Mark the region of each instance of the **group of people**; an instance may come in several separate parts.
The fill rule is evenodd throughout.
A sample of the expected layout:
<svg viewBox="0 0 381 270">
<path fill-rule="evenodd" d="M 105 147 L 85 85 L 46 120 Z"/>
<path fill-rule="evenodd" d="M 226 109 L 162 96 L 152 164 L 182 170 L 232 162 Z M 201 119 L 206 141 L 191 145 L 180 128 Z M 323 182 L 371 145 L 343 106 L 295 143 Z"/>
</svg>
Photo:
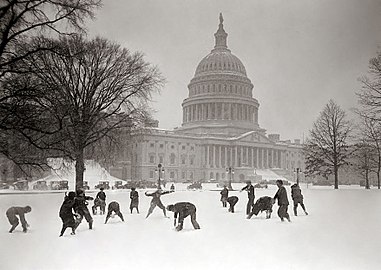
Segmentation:
<svg viewBox="0 0 381 270">
<path fill-rule="evenodd" d="M 84 217 L 88 223 L 90 231 L 93 226 L 93 219 L 87 207 L 89 200 L 94 200 L 94 204 L 92 207 L 93 214 L 96 215 L 98 206 L 100 209 L 100 214 L 105 214 L 106 202 L 106 195 L 102 187 L 95 197 L 86 196 L 83 189 L 78 189 L 76 192 L 72 191 L 65 195 L 64 200 L 60 208 L 59 215 L 62 221 L 62 227 L 59 237 L 63 236 L 67 228 L 71 228 L 71 234 L 74 235 L 76 230 Z M 278 215 L 282 222 L 286 219 L 291 222 L 290 216 L 288 213 L 289 200 L 282 180 L 277 180 L 276 182 L 278 189 L 274 197 L 265 196 L 260 198 L 254 203 L 255 197 L 255 189 L 249 180 L 244 187 L 239 191 L 247 191 L 248 195 L 248 201 L 246 207 L 246 214 L 248 219 L 262 211 L 266 211 L 266 218 L 270 218 L 273 204 L 278 200 Z M 165 207 L 161 201 L 161 196 L 167 194 L 174 192 L 174 186 L 168 191 L 163 191 L 160 186 L 156 191 L 151 193 L 145 192 L 146 196 L 152 197 L 146 219 L 152 214 L 157 205 L 163 211 L 164 217 L 167 217 L 167 210 L 174 213 L 174 225 L 177 231 L 183 230 L 184 219 L 189 216 L 194 229 L 201 229 L 196 219 L 196 209 L 195 205 L 189 202 L 180 202 L 175 204 L 171 204 Z M 12 227 L 8 233 L 12 233 L 21 221 L 23 232 L 27 232 L 29 225 L 25 218 L 25 214 L 31 212 L 32 208 L 29 205 L 24 207 L 11 207 L 6 211 L 6 215 Z M 305 214 L 308 215 L 303 200 L 303 196 L 300 188 L 298 184 L 291 185 L 291 195 L 293 202 L 293 206 L 294 215 L 297 216 L 297 207 L 300 204 Z M 229 190 L 225 185 L 223 189 L 220 193 L 222 205 L 225 208 L 229 202 L 229 212 L 234 213 L 234 208 L 239 200 L 237 196 L 229 196 Z M 113 201 L 108 204 L 108 210 L 105 221 L 105 225 L 111 216 L 117 214 L 124 223 L 124 218 L 120 210 L 119 202 Z M 132 213 L 134 208 L 139 214 L 139 194 L 135 188 L 131 188 L 130 197 L 130 212 Z"/>
<path fill-rule="evenodd" d="M 270 218 L 272 211 L 272 207 L 276 200 L 278 200 L 278 215 L 282 222 L 286 219 L 290 222 L 291 220 L 288 211 L 289 202 L 286 189 L 285 188 L 282 180 L 277 180 L 276 182 L 278 189 L 274 197 L 265 196 L 260 198 L 254 203 L 255 197 L 255 191 L 254 187 L 251 182 L 252 181 L 247 181 L 246 184 L 240 191 L 247 191 L 248 195 L 248 201 L 246 207 L 246 213 L 248 220 L 254 215 L 258 215 L 259 212 L 266 211 L 266 218 Z M 291 196 L 293 201 L 294 209 L 294 215 L 297 216 L 297 208 L 299 204 L 300 204 L 305 214 L 308 215 L 303 200 L 303 196 L 300 188 L 298 184 L 293 184 L 291 187 Z M 221 197 L 222 206 L 227 208 L 227 203 L 229 203 L 229 212 L 234 213 L 234 207 L 238 201 L 238 196 L 229 196 L 229 192 L 228 187 L 224 186 L 220 193 Z"/>
</svg>

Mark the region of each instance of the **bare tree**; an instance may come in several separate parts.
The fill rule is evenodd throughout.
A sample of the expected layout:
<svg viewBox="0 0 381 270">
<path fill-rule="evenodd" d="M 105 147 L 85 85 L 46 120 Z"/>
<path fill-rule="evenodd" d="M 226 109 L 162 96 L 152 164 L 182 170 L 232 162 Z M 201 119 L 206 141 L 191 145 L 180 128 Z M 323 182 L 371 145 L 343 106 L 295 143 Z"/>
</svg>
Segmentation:
<svg viewBox="0 0 381 270">
<path fill-rule="evenodd" d="M 345 112 L 331 99 L 325 106 L 319 117 L 313 125 L 313 127 L 307 139 L 303 150 L 306 160 L 306 168 L 305 172 L 307 176 L 321 175 L 327 178 L 330 175 L 334 174 L 334 188 L 338 190 L 339 176 L 339 168 L 344 165 L 348 164 L 348 160 L 350 153 L 347 142 L 351 129 L 351 124 L 346 118 Z"/>
<path fill-rule="evenodd" d="M 377 186 L 379 190 L 380 188 L 381 166 L 381 121 L 374 119 L 374 117 L 368 114 L 361 113 L 362 124 L 360 127 L 361 136 L 363 141 L 361 145 L 367 145 L 366 149 L 371 153 L 370 158 L 371 163 L 372 161 L 371 171 L 375 173 L 377 177 Z"/>
<path fill-rule="evenodd" d="M 359 101 L 360 108 L 355 112 L 361 116 L 362 122 L 361 131 L 363 136 L 367 143 L 373 146 L 377 154 L 376 161 L 377 166 L 375 171 L 377 176 L 377 185 L 380 190 L 381 165 L 381 52 L 378 52 L 376 57 L 369 60 L 369 67 L 368 76 L 364 76 L 359 79 L 362 84 L 362 89 L 357 94 Z"/>
<path fill-rule="evenodd" d="M 0 2 L 0 78 L 9 72 L 18 72 L 19 70 L 15 67 L 15 63 L 32 54 L 49 48 L 43 46 L 30 48 L 30 50 L 19 51 L 15 50 L 33 36 L 43 34 L 56 34 L 61 35 L 84 30 L 83 25 L 85 19 L 94 17 L 93 10 L 101 5 L 101 0 L 27 0 L 23 1 L 15 0 L 4 0 Z"/>
<path fill-rule="evenodd" d="M 370 177 L 371 173 L 375 172 L 377 168 L 377 154 L 376 149 L 372 145 L 368 144 L 364 139 L 355 145 L 355 150 L 353 153 L 352 161 L 353 161 L 351 165 L 354 167 L 356 173 L 362 176 L 365 181 L 365 188 L 370 190 Z"/>
<path fill-rule="evenodd" d="M 117 139 L 118 131 L 128 132 L 141 125 L 149 116 L 149 107 L 147 103 L 151 98 L 151 94 L 162 86 L 164 80 L 156 68 L 145 62 L 141 53 L 132 53 L 116 44 L 112 43 L 105 39 L 97 38 L 89 41 L 80 35 L 71 35 L 57 39 L 37 38 L 31 46 L 45 46 L 54 47 L 54 50 L 41 52 L 31 55 L 23 61 L 24 68 L 29 70 L 28 76 L 18 76 L 18 81 L 26 84 L 33 94 L 26 95 L 23 99 L 33 110 L 40 113 L 43 117 L 37 117 L 24 133 L 31 143 L 38 148 L 46 149 L 75 161 L 76 175 L 76 186 L 81 188 L 83 184 L 84 162 L 87 154 L 92 152 L 90 147 L 101 141 Z M 45 132 L 34 133 L 33 126 L 40 120 L 49 122 Z"/>
</svg>

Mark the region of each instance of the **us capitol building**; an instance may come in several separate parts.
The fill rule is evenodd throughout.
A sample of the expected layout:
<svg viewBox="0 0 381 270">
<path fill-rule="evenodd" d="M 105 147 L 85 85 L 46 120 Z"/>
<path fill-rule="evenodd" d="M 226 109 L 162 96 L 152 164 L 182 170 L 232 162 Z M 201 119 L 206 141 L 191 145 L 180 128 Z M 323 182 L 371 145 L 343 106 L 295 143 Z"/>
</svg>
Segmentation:
<svg viewBox="0 0 381 270">
<path fill-rule="evenodd" d="M 188 86 L 189 96 L 182 102 L 183 114 L 183 121 L 181 127 L 170 130 L 165 130 L 153 127 L 133 137 L 128 147 L 128 157 L 123 169 L 115 167 L 111 169 L 112 174 L 123 179 L 156 181 L 158 176 L 156 172 L 159 162 L 164 168 L 164 180 L 178 182 L 191 181 L 208 181 L 227 182 L 231 176 L 234 182 L 249 180 L 257 181 L 271 177 L 295 180 L 295 168 L 304 169 L 304 162 L 301 152 L 302 146 L 300 140 L 290 141 L 281 141 L 279 133 L 266 135 L 266 130 L 260 127 L 258 122 L 259 106 L 258 100 L 253 97 L 253 84 L 247 76 L 246 70 L 239 58 L 232 54 L 227 45 L 227 34 L 224 29 L 222 13 L 220 15 L 220 22 L 215 37 L 215 45 L 211 52 L 201 60 L 196 69 L 195 73 Z"/>
</svg>

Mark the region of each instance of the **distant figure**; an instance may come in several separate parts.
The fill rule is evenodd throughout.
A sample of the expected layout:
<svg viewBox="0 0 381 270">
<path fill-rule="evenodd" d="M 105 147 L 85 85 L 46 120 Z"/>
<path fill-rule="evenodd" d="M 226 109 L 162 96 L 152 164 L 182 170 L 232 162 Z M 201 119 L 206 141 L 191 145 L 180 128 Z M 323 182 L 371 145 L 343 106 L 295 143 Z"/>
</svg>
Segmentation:
<svg viewBox="0 0 381 270">
<path fill-rule="evenodd" d="M 32 210 L 30 206 L 21 207 L 15 206 L 16 207 L 11 207 L 6 211 L 6 215 L 9 221 L 9 222 L 12 226 L 10 230 L 9 229 L 9 233 L 12 233 L 14 230 L 19 224 L 19 219 L 17 218 L 17 214 L 18 215 L 21 221 L 23 232 L 26 233 L 27 231 L 27 227 L 29 227 L 29 225 L 26 220 L 25 218 L 25 214 L 31 212 L 31 210 Z"/>
<path fill-rule="evenodd" d="M 146 192 L 145 193 L 146 196 L 150 196 L 153 197 L 150 204 L 150 207 L 147 214 L 146 218 L 148 218 L 152 213 L 155 207 L 158 206 L 161 210 L 162 208 L 165 217 L 167 217 L 166 213 L 166 209 L 162 203 L 160 198 L 162 194 L 163 195 L 168 194 L 173 192 L 171 191 L 161 191 L 163 190 L 159 187 L 156 191 L 150 194 Z"/>
<path fill-rule="evenodd" d="M 227 188 L 225 184 L 224 186 L 220 193 L 221 196 L 220 201 L 222 202 L 222 206 L 225 207 L 227 207 L 227 202 L 229 190 Z"/>
<path fill-rule="evenodd" d="M 97 208 L 100 207 L 100 214 L 103 215 L 105 214 L 106 204 L 106 195 L 104 191 L 103 192 L 104 188 L 102 187 L 100 187 L 100 191 L 98 192 L 94 201 L 94 206 L 93 204 L 92 209 L 93 215 L 96 215 L 97 211 Z"/>
<path fill-rule="evenodd" d="M 71 234 L 75 236 L 75 231 L 77 226 L 79 225 L 79 221 L 76 221 L 76 220 L 73 213 L 74 209 L 76 193 L 72 191 L 70 192 L 69 192 L 67 196 L 65 194 L 65 197 L 60 209 L 59 214 L 60 218 L 61 218 L 63 223 L 61 231 L 59 237 L 63 236 L 64 232 L 69 226 L 72 230 Z"/>
<path fill-rule="evenodd" d="M 131 200 L 130 205 L 130 209 L 131 215 L 134 208 L 136 208 L 138 215 L 139 213 L 139 208 L 138 210 L 139 202 L 139 196 L 138 192 L 137 192 L 135 187 L 133 187 L 131 188 L 130 197 Z"/>
<path fill-rule="evenodd" d="M 174 227 L 175 225 L 177 231 L 181 231 L 183 229 L 183 225 L 184 219 L 188 216 L 190 216 L 192 224 L 195 230 L 196 229 L 200 229 L 200 227 L 197 221 L 196 220 L 196 207 L 192 203 L 186 202 L 180 202 L 173 205 L 172 204 L 167 206 L 167 210 L 170 211 L 174 212 Z M 176 224 L 177 220 L 178 217 L 178 225 Z"/>
<path fill-rule="evenodd" d="M 89 225 L 89 228 L 91 231 L 93 223 L 93 219 L 87 207 L 88 203 L 87 200 L 93 200 L 93 197 L 87 196 L 85 194 L 83 189 L 79 189 L 76 191 L 76 195 L 74 208 L 76 213 L 80 215 L 79 220 L 79 222 L 80 224 L 84 216 Z"/>
<path fill-rule="evenodd" d="M 259 212 L 266 211 L 266 219 L 271 219 L 272 207 L 274 203 L 274 199 L 270 197 L 266 196 L 263 197 L 260 197 L 255 203 L 250 214 L 247 217 L 247 219 L 249 219 L 254 215 L 256 215 L 257 216 Z"/>
<path fill-rule="evenodd" d="M 175 191 L 175 187 L 173 183 L 172 184 L 170 188 L 170 191 L 174 192 Z"/>
<path fill-rule="evenodd" d="M 241 189 L 241 191 L 246 190 L 248 193 L 248 200 L 246 210 L 246 215 L 249 215 L 252 209 L 252 207 L 254 204 L 255 194 L 254 187 L 251 183 L 251 181 L 246 181 L 246 183 L 247 185 Z"/>
<path fill-rule="evenodd" d="M 284 186 L 283 185 L 283 181 L 281 180 L 277 180 L 276 183 L 278 187 L 278 190 L 274 197 L 274 202 L 277 198 L 279 207 L 278 211 L 278 215 L 283 223 L 284 219 L 285 217 L 290 223 L 291 221 L 288 212 L 288 208 L 289 202 L 287 196 L 287 192 Z"/>
<path fill-rule="evenodd" d="M 298 184 L 293 184 L 291 187 L 291 196 L 293 200 L 294 208 L 293 207 L 294 213 L 294 215 L 297 216 L 297 210 L 298 204 L 300 204 L 306 216 L 307 214 L 308 216 L 307 210 L 306 212 L 305 206 L 303 202 L 303 196 L 301 192 L 301 190 Z"/>
<path fill-rule="evenodd" d="M 118 202 L 114 201 L 113 201 L 109 203 L 108 208 L 108 212 L 106 217 L 105 224 L 107 223 L 109 219 L 112 215 L 114 213 L 118 215 L 123 222 L 124 222 L 124 219 L 122 213 L 120 211 L 120 207 Z"/>
<path fill-rule="evenodd" d="M 232 213 L 234 213 L 234 207 L 237 203 L 239 199 L 238 198 L 237 196 L 231 196 L 227 198 L 227 202 L 229 203 L 229 209 L 228 211 Z"/>
</svg>

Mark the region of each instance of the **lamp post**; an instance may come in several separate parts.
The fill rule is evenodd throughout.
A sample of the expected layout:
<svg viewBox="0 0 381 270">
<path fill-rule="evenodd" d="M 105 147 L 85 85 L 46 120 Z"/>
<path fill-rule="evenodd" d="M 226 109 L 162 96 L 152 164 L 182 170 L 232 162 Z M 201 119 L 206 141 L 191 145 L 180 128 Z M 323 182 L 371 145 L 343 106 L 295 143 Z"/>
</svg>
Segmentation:
<svg viewBox="0 0 381 270">
<path fill-rule="evenodd" d="M 157 167 L 156 169 L 155 167 L 155 172 L 158 173 L 158 188 L 162 187 L 161 186 L 161 176 L 162 172 L 164 175 L 164 168 L 160 162 Z"/>
<path fill-rule="evenodd" d="M 232 185 L 232 178 L 234 177 L 232 177 L 234 173 L 234 168 L 230 167 L 226 168 L 226 173 L 227 173 L 229 178 L 227 179 L 229 179 L 228 184 L 228 188 L 229 190 L 233 190 Z"/>
<path fill-rule="evenodd" d="M 302 172 L 300 168 L 296 168 L 295 167 L 294 172 L 296 172 L 296 182 L 298 186 L 299 184 L 299 173 Z"/>
</svg>

